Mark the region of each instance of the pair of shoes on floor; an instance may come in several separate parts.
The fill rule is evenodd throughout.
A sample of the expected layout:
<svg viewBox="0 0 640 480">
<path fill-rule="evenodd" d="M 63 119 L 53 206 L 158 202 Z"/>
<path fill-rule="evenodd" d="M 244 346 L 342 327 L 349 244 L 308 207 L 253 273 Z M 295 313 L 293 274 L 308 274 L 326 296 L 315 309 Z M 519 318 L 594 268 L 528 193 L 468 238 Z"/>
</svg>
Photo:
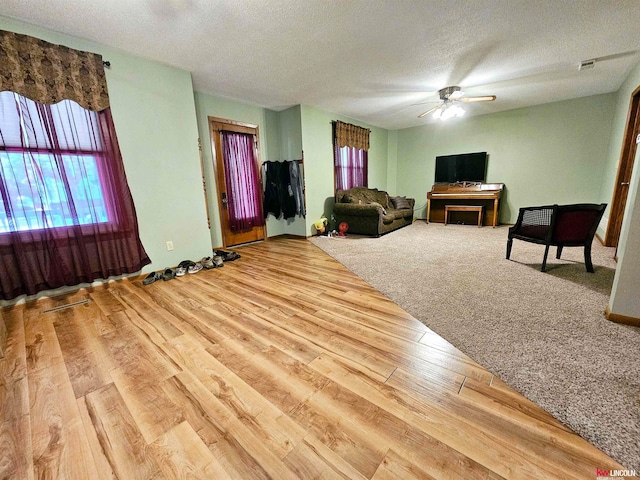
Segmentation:
<svg viewBox="0 0 640 480">
<path fill-rule="evenodd" d="M 241 255 L 235 252 L 220 250 L 214 250 L 213 252 L 215 256 L 217 256 L 221 257 L 224 262 L 231 261 L 241 258 Z"/>
<path fill-rule="evenodd" d="M 157 281 L 162 280 L 167 281 L 173 279 L 176 275 L 175 271 L 168 267 L 162 272 L 152 272 L 147 275 L 142 281 L 143 285 L 149 285 Z"/>
<path fill-rule="evenodd" d="M 162 274 L 159 272 L 151 272 L 142 280 L 142 284 L 145 285 L 149 285 L 163 278 Z"/>
<path fill-rule="evenodd" d="M 176 275 L 176 271 L 168 267 L 166 267 L 163 272 L 162 274 L 162 278 L 164 281 L 168 281 L 173 279 Z"/>
<path fill-rule="evenodd" d="M 200 262 L 206 270 L 207 269 L 211 269 L 224 266 L 223 265 L 223 261 L 222 257 L 215 255 L 212 257 L 203 257 Z"/>
<path fill-rule="evenodd" d="M 194 274 L 200 271 L 203 267 L 202 263 L 196 262 L 189 260 L 184 260 L 178 264 L 176 271 L 176 276 L 183 276 L 187 273 Z"/>
</svg>

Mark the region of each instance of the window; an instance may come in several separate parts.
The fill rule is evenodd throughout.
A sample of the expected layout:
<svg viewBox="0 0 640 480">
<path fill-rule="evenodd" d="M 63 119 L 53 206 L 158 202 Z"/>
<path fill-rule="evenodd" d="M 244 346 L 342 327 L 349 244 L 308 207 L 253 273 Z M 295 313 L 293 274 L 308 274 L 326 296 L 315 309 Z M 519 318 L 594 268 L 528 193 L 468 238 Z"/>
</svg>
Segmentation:
<svg viewBox="0 0 640 480">
<path fill-rule="evenodd" d="M 370 130 L 354 125 L 338 121 L 333 122 L 334 158 L 335 186 L 336 190 L 346 190 L 355 187 L 361 186 L 368 187 L 368 154 Z"/>
<path fill-rule="evenodd" d="M 2 136 L 0 145 L 0 185 L 2 201 L 0 205 L 0 233 L 100 223 L 109 221 L 108 209 L 100 177 L 102 169 L 100 164 L 104 156 L 96 112 L 86 110 L 74 102 L 66 100 L 51 106 L 44 106 L 12 92 L 0 92 L 0 117 Z"/>
<path fill-rule="evenodd" d="M 0 266 L 0 299 L 11 300 L 20 295 L 32 295 L 44 290 L 74 285 L 139 271 L 151 262 L 140 241 L 134 204 L 127 181 L 110 108 L 103 61 L 100 55 L 54 44 L 26 35 L 0 30 L 0 76 L 2 83 L 0 94 Z"/>
<path fill-rule="evenodd" d="M 345 190 L 359 186 L 368 186 L 368 154 L 366 150 L 345 146 L 336 149 L 335 171 L 336 185 L 336 190 Z"/>
</svg>

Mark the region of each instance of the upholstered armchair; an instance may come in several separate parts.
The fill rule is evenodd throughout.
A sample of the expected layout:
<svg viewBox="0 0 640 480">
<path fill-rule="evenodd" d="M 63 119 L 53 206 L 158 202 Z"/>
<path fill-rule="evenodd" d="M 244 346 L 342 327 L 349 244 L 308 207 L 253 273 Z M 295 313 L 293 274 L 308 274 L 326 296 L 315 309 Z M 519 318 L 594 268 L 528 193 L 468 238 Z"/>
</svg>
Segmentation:
<svg viewBox="0 0 640 480">
<path fill-rule="evenodd" d="M 607 204 L 575 204 L 571 205 L 554 205 L 520 208 L 516 224 L 509 229 L 506 254 L 508 260 L 511 254 L 513 239 L 545 245 L 545 250 L 541 270 L 545 273 L 549 247 L 553 245 L 557 247 L 556 259 L 560 259 L 564 247 L 584 247 L 584 253 L 585 265 L 588 272 L 594 273 L 591 257 L 591 246 L 597 228 L 606 208 Z"/>
</svg>

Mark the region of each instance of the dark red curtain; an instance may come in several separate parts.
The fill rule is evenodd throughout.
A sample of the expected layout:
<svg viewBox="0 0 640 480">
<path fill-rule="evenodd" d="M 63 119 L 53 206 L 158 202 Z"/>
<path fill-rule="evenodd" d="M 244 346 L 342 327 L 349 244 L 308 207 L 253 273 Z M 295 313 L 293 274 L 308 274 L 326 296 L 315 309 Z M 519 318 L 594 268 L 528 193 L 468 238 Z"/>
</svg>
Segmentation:
<svg viewBox="0 0 640 480">
<path fill-rule="evenodd" d="M 253 135 L 224 131 L 222 135 L 224 166 L 228 205 L 228 212 L 230 223 L 230 229 L 234 232 L 246 231 L 256 226 L 260 226 L 265 224 L 262 207 L 262 197 L 258 167 L 255 159 Z"/>
<path fill-rule="evenodd" d="M 335 162 L 335 168 L 336 190 L 346 190 L 354 187 L 361 186 L 368 187 L 368 154 L 367 150 L 350 147 L 339 147 L 336 143 L 334 152 Z"/>
<path fill-rule="evenodd" d="M 150 261 L 140 241 L 134 204 L 128 185 L 109 107 L 99 112 L 90 111 L 67 99 L 54 105 L 39 104 L 17 94 L 5 91 L 0 93 L 0 244 L 0 297 L 6 300 L 25 294 L 30 295 L 40 291 L 138 271 Z"/>
</svg>

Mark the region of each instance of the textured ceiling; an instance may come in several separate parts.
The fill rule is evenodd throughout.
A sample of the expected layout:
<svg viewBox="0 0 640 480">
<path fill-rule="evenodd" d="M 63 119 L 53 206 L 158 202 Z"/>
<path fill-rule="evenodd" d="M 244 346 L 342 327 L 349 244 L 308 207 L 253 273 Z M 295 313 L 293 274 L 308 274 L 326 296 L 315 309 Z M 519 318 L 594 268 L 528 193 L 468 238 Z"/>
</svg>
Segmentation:
<svg viewBox="0 0 640 480">
<path fill-rule="evenodd" d="M 437 100 L 437 90 L 448 85 L 459 85 L 469 95 L 497 94 L 496 102 L 467 104 L 468 115 L 477 115 L 618 90 L 631 68 L 640 61 L 640 0 L 626 0 L 308 0 L 2 0 L 0 14 L 150 58 L 192 72 L 195 90 L 279 110 L 298 104 L 306 104 L 389 129 L 402 128 L 433 122 L 432 118 L 415 118 L 434 104 L 416 105 L 411 104 Z M 593 70 L 577 71 L 580 60 L 599 58 Z"/>
</svg>

